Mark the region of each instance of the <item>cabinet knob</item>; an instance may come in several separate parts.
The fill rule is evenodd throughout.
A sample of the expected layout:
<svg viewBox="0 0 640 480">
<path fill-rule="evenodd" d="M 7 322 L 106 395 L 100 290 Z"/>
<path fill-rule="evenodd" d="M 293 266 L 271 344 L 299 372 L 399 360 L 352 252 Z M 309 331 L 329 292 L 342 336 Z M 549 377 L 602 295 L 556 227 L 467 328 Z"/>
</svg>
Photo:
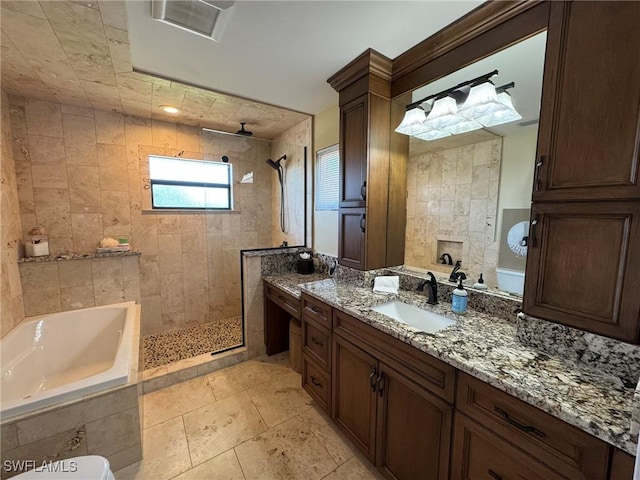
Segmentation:
<svg viewBox="0 0 640 480">
<path fill-rule="evenodd" d="M 377 389 L 378 392 L 380 397 L 384 396 L 383 395 L 384 387 L 384 377 L 381 371 L 378 376 L 376 381 Z"/>
<path fill-rule="evenodd" d="M 376 377 L 377 371 L 376 367 L 372 367 L 372 369 L 369 377 L 370 381 L 370 386 L 372 390 L 372 392 L 375 392 L 376 388 Z"/>
<path fill-rule="evenodd" d="M 312 342 L 317 345 L 322 347 L 323 345 L 323 343 L 319 341 L 314 337 L 311 337 Z"/>
<path fill-rule="evenodd" d="M 312 384 L 318 387 L 321 387 L 322 385 L 322 383 L 317 380 L 314 376 L 311 376 L 311 380 Z"/>
</svg>

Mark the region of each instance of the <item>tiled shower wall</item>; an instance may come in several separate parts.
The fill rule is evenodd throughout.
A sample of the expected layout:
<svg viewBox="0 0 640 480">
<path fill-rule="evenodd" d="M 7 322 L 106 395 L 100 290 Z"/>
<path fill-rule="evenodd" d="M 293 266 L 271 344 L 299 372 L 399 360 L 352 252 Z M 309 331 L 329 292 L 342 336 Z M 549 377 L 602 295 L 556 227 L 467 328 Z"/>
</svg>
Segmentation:
<svg viewBox="0 0 640 480">
<path fill-rule="evenodd" d="M 1 116 L 0 120 L 1 134 L 1 153 L 0 214 L 0 339 L 24 318 L 23 298 L 17 261 L 20 256 L 22 230 L 19 206 L 16 174 L 11 139 L 11 126 L 7 94 L 2 90 L 1 95 Z"/>
<path fill-rule="evenodd" d="M 280 189 L 275 170 L 272 170 L 273 181 L 272 196 L 272 230 L 273 246 L 279 246 L 286 240 L 290 246 L 305 245 L 305 227 L 304 223 L 305 217 L 305 179 L 304 146 L 308 147 L 307 156 L 311 153 L 312 120 L 309 118 L 276 137 L 272 143 L 271 158 L 275 161 L 284 154 L 287 154 L 285 178 L 286 222 L 288 232 L 282 233 L 280 226 Z M 307 184 L 312 176 L 312 159 L 307 158 Z M 311 193 L 312 189 L 307 187 L 307 206 L 311 205 Z"/>
<path fill-rule="evenodd" d="M 429 143 L 418 139 L 411 138 L 408 170 L 407 222 L 406 235 L 405 265 L 426 269 L 450 271 L 451 267 L 438 264 L 438 241 L 445 242 L 458 248 L 458 253 L 451 252 L 454 260 L 462 259 L 462 269 L 473 282 L 482 273 L 489 284 L 495 285 L 498 243 L 496 236 L 496 217 L 501 159 L 502 139 L 496 139 L 439 151 L 428 151 Z"/>
<path fill-rule="evenodd" d="M 94 251 L 102 236 L 128 237 L 134 249 L 143 251 L 139 263 L 143 335 L 176 329 L 186 325 L 240 315 L 240 249 L 272 245 L 271 191 L 271 170 L 265 163 L 271 152 L 270 142 L 202 132 L 196 127 L 126 116 L 121 114 L 9 96 L 14 151 L 23 232 L 42 224 L 49 232 L 51 253 L 71 251 L 78 253 Z M 148 190 L 143 189 L 146 154 L 174 155 L 183 152 L 182 156 L 217 160 L 227 154 L 234 168 L 234 179 L 237 183 L 246 172 L 254 171 L 254 184 L 234 184 L 234 199 L 237 212 L 227 213 L 168 214 L 144 213 L 142 208 L 148 201 Z"/>
</svg>

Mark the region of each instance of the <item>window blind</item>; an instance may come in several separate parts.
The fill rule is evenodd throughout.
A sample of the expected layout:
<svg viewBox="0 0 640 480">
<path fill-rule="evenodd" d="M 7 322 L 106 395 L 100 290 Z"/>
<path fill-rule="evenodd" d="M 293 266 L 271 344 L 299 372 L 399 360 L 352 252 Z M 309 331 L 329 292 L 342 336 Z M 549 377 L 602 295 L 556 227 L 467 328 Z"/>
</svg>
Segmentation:
<svg viewBox="0 0 640 480">
<path fill-rule="evenodd" d="M 339 151 L 338 144 L 318 151 L 316 155 L 316 188 L 315 211 L 338 210 L 339 196 Z"/>
</svg>

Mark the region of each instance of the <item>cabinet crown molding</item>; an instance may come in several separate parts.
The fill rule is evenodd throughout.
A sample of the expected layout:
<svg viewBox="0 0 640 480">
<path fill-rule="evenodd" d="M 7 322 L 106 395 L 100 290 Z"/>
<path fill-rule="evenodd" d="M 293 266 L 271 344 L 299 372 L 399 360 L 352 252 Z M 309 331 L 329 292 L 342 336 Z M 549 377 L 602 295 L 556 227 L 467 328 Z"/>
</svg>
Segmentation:
<svg viewBox="0 0 640 480">
<path fill-rule="evenodd" d="M 339 92 L 363 77 L 371 74 L 379 77 L 387 81 L 391 81 L 392 69 L 392 60 L 376 51 L 369 48 L 343 68 L 328 79 L 327 81 L 335 90 Z"/>
</svg>

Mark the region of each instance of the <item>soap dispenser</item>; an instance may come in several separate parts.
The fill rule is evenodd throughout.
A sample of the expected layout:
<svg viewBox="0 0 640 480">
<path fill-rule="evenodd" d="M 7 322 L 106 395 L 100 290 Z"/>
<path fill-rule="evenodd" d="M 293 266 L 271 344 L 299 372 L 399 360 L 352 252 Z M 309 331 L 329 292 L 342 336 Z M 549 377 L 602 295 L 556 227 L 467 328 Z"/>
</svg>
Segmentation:
<svg viewBox="0 0 640 480">
<path fill-rule="evenodd" d="M 462 284 L 462 280 L 460 277 L 458 287 L 453 290 L 452 301 L 452 311 L 457 314 L 464 314 L 467 312 L 468 294 L 464 288 Z"/>
<path fill-rule="evenodd" d="M 478 280 L 475 284 L 474 282 L 473 288 L 480 290 L 486 290 L 489 288 L 488 287 L 484 282 L 483 275 L 481 272 Z"/>
</svg>

